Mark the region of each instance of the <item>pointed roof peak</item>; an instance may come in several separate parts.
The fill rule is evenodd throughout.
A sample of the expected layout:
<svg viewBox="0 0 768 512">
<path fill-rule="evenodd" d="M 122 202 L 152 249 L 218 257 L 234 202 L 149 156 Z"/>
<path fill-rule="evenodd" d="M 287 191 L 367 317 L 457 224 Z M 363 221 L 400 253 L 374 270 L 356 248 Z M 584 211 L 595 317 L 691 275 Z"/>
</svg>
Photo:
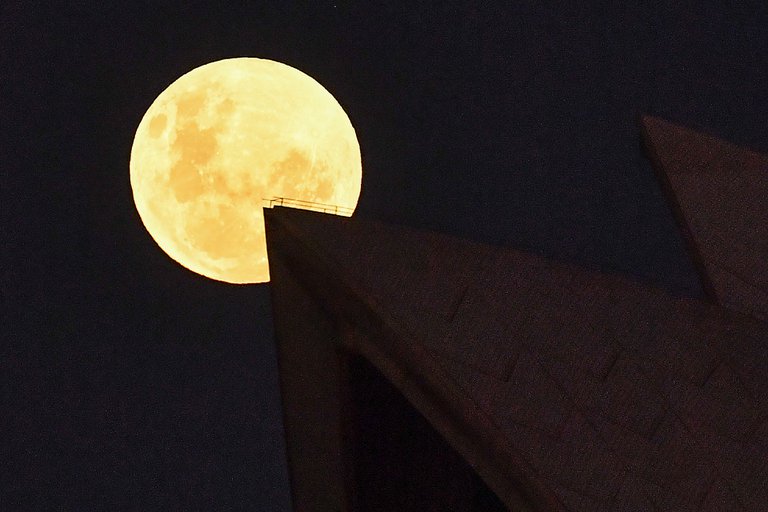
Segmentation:
<svg viewBox="0 0 768 512">
<path fill-rule="evenodd" d="M 700 272 L 704 286 L 711 299 L 723 305 L 764 320 L 768 318 L 768 215 L 768 156 L 654 116 L 644 115 L 640 117 L 643 137 L 653 165 L 657 172 Z"/>
<path fill-rule="evenodd" d="M 765 353 L 768 325 L 694 299 L 673 298 L 664 292 L 632 281 L 506 248 L 491 247 L 461 239 L 354 217 L 344 218 L 317 213 L 283 209 L 266 212 L 268 249 L 275 290 L 283 289 L 282 331 L 277 327 L 277 339 L 290 335 L 290 325 L 309 321 L 299 306 L 312 303 L 336 331 L 329 336 L 337 345 L 365 357 L 417 409 L 512 510 L 590 511 L 647 509 L 652 502 L 657 510 L 699 510 L 717 471 L 728 499 L 739 499 L 747 510 L 761 510 L 766 499 L 765 480 L 733 471 L 730 459 L 722 457 L 736 445 L 745 447 L 737 455 L 739 468 L 756 468 L 764 461 L 768 448 L 759 444 L 768 378 Z M 311 323 L 298 331 L 303 344 L 318 322 Z"/>
</svg>

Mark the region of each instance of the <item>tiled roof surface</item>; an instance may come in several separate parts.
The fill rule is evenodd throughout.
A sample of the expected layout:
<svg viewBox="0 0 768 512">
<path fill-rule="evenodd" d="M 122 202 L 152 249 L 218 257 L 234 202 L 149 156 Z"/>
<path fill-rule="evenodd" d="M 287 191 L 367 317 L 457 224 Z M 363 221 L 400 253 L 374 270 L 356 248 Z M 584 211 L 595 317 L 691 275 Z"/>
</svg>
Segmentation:
<svg viewBox="0 0 768 512">
<path fill-rule="evenodd" d="M 469 426 L 472 441 L 456 448 L 470 460 L 481 460 L 489 440 L 505 448 L 490 457 L 504 457 L 496 467 L 511 468 L 536 510 L 601 511 L 765 510 L 768 493 L 768 325 L 747 315 L 695 300 L 674 298 L 662 291 L 619 276 L 604 274 L 515 251 L 353 218 L 344 218 L 277 208 L 266 215 L 272 257 L 286 257 L 298 277 L 341 323 L 345 316 L 369 316 L 393 333 L 386 351 L 403 371 L 390 372 L 390 379 L 403 390 L 411 381 L 421 381 L 427 398 L 416 407 L 448 409 L 444 417 L 458 417 Z M 380 337 L 363 332 L 350 346 L 377 354 Z M 494 489 L 493 474 L 483 475 Z"/>
<path fill-rule="evenodd" d="M 641 119 L 646 145 L 688 239 L 689 244 L 698 262 L 705 284 L 713 299 L 728 307 L 768 320 L 768 156 L 737 146 L 654 117 L 646 116 Z"/>
</svg>

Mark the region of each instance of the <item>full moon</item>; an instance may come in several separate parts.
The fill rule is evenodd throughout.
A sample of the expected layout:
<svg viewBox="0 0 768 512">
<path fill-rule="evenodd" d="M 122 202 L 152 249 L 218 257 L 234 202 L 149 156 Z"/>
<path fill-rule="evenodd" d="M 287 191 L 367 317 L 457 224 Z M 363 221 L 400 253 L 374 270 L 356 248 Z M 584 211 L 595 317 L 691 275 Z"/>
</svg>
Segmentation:
<svg viewBox="0 0 768 512">
<path fill-rule="evenodd" d="M 197 273 L 216 280 L 237 284 L 268 282 L 269 276 L 262 209 L 271 198 L 286 198 L 286 203 L 350 216 L 360 195 L 362 173 L 360 149 L 353 126 L 343 109 L 330 93 L 311 77 L 285 64 L 259 58 L 233 58 L 210 63 L 192 70 L 175 81 L 154 100 L 138 126 L 130 155 L 130 181 L 137 210 L 147 230 L 163 251 L 180 264 Z"/>
</svg>

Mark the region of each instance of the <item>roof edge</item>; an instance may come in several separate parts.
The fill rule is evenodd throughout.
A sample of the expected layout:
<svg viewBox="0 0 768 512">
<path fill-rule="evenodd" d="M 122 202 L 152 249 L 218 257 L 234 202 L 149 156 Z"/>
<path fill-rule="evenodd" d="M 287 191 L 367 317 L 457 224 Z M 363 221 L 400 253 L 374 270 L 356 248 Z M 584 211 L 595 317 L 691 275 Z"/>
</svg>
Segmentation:
<svg viewBox="0 0 768 512">
<path fill-rule="evenodd" d="M 288 266 L 300 270 L 294 274 L 308 292 L 336 318 L 347 324 L 347 334 L 341 340 L 346 348 L 365 357 L 400 391 L 433 426 L 470 464 L 507 506 L 515 510 L 529 510 L 541 512 L 567 512 L 564 506 L 523 457 L 498 439 L 505 437 L 501 431 L 428 355 L 418 344 L 402 342 L 410 337 L 372 301 L 365 299 L 365 295 L 343 279 L 343 273 L 337 269 L 338 263 L 318 248 L 301 239 L 300 229 L 279 213 L 282 208 L 275 208 L 264 215 L 268 233 L 280 228 L 290 239 L 290 247 L 278 247 L 273 243 L 268 245 L 272 250 L 271 258 L 280 255 Z M 499 433 L 476 441 L 474 433 L 479 431 Z M 302 254 L 312 254 L 312 258 L 300 258 Z M 380 343 L 371 343 L 371 336 L 375 337 Z M 331 278 L 312 278 L 324 274 Z M 315 216 L 323 213 L 309 212 Z M 450 407 L 458 402 L 461 406 Z"/>
<path fill-rule="evenodd" d="M 665 170 L 653 139 L 649 125 L 652 122 L 660 122 L 681 128 L 685 128 L 658 117 L 645 114 L 640 114 L 637 121 L 640 129 L 642 142 L 645 154 L 649 161 L 670 209 L 683 239 L 689 257 L 695 269 L 706 296 L 712 303 L 722 304 L 707 268 L 700 247 L 686 218 L 681 204 L 670 179 Z"/>
</svg>

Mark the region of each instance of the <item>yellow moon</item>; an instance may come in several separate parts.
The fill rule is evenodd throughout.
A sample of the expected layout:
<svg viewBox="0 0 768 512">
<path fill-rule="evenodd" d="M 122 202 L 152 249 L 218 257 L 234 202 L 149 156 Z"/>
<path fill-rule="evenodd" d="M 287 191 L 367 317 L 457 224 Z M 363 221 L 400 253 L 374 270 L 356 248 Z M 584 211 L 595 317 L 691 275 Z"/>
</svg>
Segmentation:
<svg viewBox="0 0 768 512">
<path fill-rule="evenodd" d="M 353 126 L 343 109 L 330 93 L 311 77 L 285 64 L 259 58 L 235 58 L 214 62 L 197 68 L 182 76 L 161 93 L 148 109 L 137 129 L 130 156 L 130 179 L 135 203 L 143 223 L 158 245 L 172 258 L 192 271 L 210 278 L 231 283 L 257 283 L 269 280 L 262 208 L 269 205 L 264 200 L 277 197 L 306 201 L 310 209 L 322 209 L 312 204 L 334 205 L 340 215 L 351 215 L 359 198 L 362 174 L 360 149 Z"/>
</svg>

